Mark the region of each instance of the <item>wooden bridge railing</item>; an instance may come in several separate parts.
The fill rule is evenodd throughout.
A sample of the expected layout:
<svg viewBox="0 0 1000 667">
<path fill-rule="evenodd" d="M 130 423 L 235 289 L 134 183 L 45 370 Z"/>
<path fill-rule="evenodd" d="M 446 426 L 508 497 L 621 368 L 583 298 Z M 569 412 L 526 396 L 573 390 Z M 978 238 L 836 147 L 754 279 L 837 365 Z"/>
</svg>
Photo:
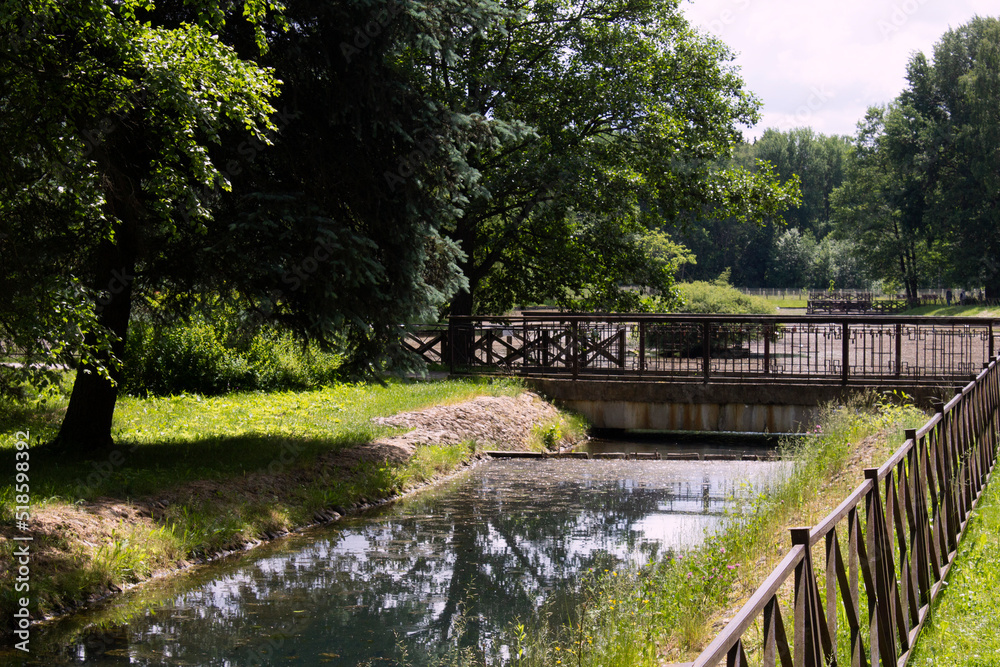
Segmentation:
<svg viewBox="0 0 1000 667">
<path fill-rule="evenodd" d="M 424 328 L 410 333 L 406 345 L 430 362 L 448 366 L 453 373 L 505 372 L 529 375 L 622 376 L 703 381 L 771 381 L 887 382 L 896 380 L 914 383 L 971 379 L 996 354 L 994 320 L 983 318 L 936 318 L 856 316 L 701 316 L 656 315 L 574 316 L 557 314 L 502 318 L 453 318 L 446 327 Z"/>
<path fill-rule="evenodd" d="M 725 628 L 690 666 L 697 667 L 761 665 L 765 667 L 818 667 L 829 665 L 901 667 L 905 665 L 952 563 L 971 514 L 988 481 L 996 460 L 1000 398 L 1000 366 L 996 359 L 920 429 L 907 431 L 905 443 L 880 467 L 865 470 L 863 483 L 814 528 L 791 528 L 791 550 Z"/>
</svg>

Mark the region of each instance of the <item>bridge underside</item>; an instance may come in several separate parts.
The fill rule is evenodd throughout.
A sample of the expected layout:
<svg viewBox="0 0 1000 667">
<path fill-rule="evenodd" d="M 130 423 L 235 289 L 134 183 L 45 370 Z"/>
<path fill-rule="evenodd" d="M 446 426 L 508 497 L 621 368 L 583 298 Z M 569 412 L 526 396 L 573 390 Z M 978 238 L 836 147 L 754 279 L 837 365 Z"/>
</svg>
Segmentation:
<svg viewBox="0 0 1000 667">
<path fill-rule="evenodd" d="M 927 386 L 842 384 L 742 384 L 614 381 L 531 377 L 524 380 L 532 388 L 563 406 L 584 416 L 597 428 L 635 430 L 757 432 L 762 433 L 791 433 L 806 431 L 815 424 L 819 408 L 831 402 L 843 402 L 853 394 L 865 391 L 887 392 L 897 388 L 915 398 L 918 405 L 929 407 L 951 398 L 955 391 L 955 386 Z"/>
</svg>

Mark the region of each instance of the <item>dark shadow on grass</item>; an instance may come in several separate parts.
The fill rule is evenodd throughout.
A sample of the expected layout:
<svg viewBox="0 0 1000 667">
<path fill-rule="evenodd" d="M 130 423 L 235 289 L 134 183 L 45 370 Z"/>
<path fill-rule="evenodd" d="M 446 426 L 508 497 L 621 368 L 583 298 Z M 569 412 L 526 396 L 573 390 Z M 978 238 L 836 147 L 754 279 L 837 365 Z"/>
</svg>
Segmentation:
<svg viewBox="0 0 1000 667">
<path fill-rule="evenodd" d="M 322 454 L 367 443 L 377 434 L 371 429 L 357 429 L 326 438 L 295 437 L 260 434 L 206 437 L 202 439 L 141 444 L 123 441 L 114 446 L 83 456 L 47 445 L 30 448 L 32 496 L 37 499 L 57 496 L 68 502 L 91 499 L 102 496 L 119 499 L 135 498 L 150 495 L 174 486 L 198 480 L 219 480 L 259 472 L 278 474 L 310 465 Z M 15 450 L 0 450 L 0 469 L 14 470 Z"/>
</svg>

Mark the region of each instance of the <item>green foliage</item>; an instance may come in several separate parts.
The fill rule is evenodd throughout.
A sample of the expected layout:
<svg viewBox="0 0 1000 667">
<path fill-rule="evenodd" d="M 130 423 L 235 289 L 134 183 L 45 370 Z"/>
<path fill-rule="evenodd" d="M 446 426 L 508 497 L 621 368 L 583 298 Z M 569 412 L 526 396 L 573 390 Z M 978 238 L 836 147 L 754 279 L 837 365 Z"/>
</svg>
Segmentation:
<svg viewBox="0 0 1000 667">
<path fill-rule="evenodd" d="M 461 265 L 470 287 L 451 301 L 451 313 L 503 312 L 515 304 L 553 299 L 562 305 L 578 309 L 633 310 L 639 305 L 634 292 L 622 289 L 623 284 L 647 287 L 669 298 L 670 283 L 642 245 L 646 231 L 677 221 L 691 211 L 715 211 L 754 221 L 786 207 L 795 195 L 777 183 L 765 165 L 756 171 L 727 167 L 725 163 L 739 139 L 737 124 L 756 122 L 758 102 L 744 88 L 725 45 L 689 27 L 676 0 L 571 4 L 552 0 L 534 0 L 483 31 L 456 39 L 456 58 L 434 57 L 421 62 L 439 99 L 477 119 L 492 132 L 491 143 L 480 143 L 467 164 L 478 176 L 450 235 L 467 255 Z M 677 86 L 677 71 L 684 71 L 685 85 Z"/>
<path fill-rule="evenodd" d="M 124 358 L 126 371 L 122 386 L 125 392 L 138 395 L 165 395 L 187 393 L 211 395 L 234 391 L 302 389 L 323 385 L 335 381 L 341 361 L 338 355 L 320 350 L 315 343 L 303 345 L 289 334 L 262 328 L 249 336 L 225 324 L 225 320 L 196 315 L 189 320 L 159 326 L 146 322 L 135 322 L 130 330 Z"/>
<path fill-rule="evenodd" d="M 1000 106 L 1000 19 L 979 17 L 962 26 L 949 30 L 934 47 L 933 61 L 921 52 L 911 56 L 907 74 L 908 86 L 890 106 L 871 108 L 859 130 L 847 180 L 836 198 L 842 236 L 853 239 L 878 277 L 902 280 L 909 297 L 915 297 L 920 286 L 942 278 L 954 284 L 986 288 L 987 298 L 1000 298 L 1000 267 L 995 259 L 1000 249 L 1000 227 L 994 206 L 984 204 L 1000 197 L 1000 163 L 994 147 L 1000 137 L 997 110 Z"/>
<path fill-rule="evenodd" d="M 842 285 L 860 285 L 863 279 L 860 267 L 848 259 L 853 248 L 845 248 L 831 236 L 833 225 L 832 193 L 843 181 L 850 142 L 846 137 L 818 135 L 808 128 L 798 128 L 783 132 L 769 128 L 754 144 L 741 144 L 733 159 L 733 164 L 752 171 L 767 166 L 776 182 L 783 182 L 789 194 L 789 205 L 768 215 L 757 225 L 743 225 L 738 217 L 717 217 L 701 216 L 692 220 L 675 236 L 699 258 L 696 266 L 683 267 L 680 278 L 684 280 L 708 280 L 728 267 L 732 269 L 733 283 L 743 286 L 800 288 L 808 285 L 823 286 L 832 278 Z M 798 244 L 789 244 L 789 234 L 799 241 L 811 239 L 807 253 L 788 254 L 799 249 Z"/>
<path fill-rule="evenodd" d="M 677 291 L 682 304 L 676 312 L 699 314 L 774 314 L 775 308 L 766 299 L 743 294 L 728 283 L 728 274 L 724 274 L 712 282 L 699 281 L 677 284 Z"/>
</svg>

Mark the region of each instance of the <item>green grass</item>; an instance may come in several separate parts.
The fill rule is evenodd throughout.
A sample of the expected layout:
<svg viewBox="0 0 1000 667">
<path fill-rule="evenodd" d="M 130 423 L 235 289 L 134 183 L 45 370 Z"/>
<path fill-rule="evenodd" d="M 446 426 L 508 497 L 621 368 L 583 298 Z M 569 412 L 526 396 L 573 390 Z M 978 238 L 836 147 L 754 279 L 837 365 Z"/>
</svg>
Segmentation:
<svg viewBox="0 0 1000 667">
<path fill-rule="evenodd" d="M 996 595 L 1000 587 L 1000 490 L 994 481 L 988 488 L 970 522 L 945 586 L 932 611 L 931 619 L 920 636 L 909 664 L 916 667 L 945 666 L 982 667 L 1000 665 L 1000 596 Z"/>
<path fill-rule="evenodd" d="M 196 479 L 220 479 L 267 469 L 279 458 L 292 459 L 301 466 L 322 453 L 360 444 L 395 431 L 371 423 L 372 418 L 444 403 L 462 401 L 483 393 L 512 395 L 522 390 L 516 383 L 504 380 L 488 383 L 466 380 L 438 382 L 390 382 L 386 385 L 344 384 L 311 391 L 267 393 L 241 393 L 208 398 L 194 395 L 140 399 L 125 396 L 118 402 L 112 431 L 120 451 L 94 462 L 63 454 L 48 456 L 43 448 L 32 451 L 33 489 L 34 498 L 57 498 L 69 502 L 103 496 L 126 498 L 152 494 L 176 484 Z M 28 407 L 5 406 L 5 418 L 0 423 L 0 464 L 12 470 L 14 432 L 30 429 L 34 444 L 55 436 L 66 400 L 51 400 Z"/>
<path fill-rule="evenodd" d="M 789 298 L 768 296 L 766 297 L 757 297 L 763 299 L 768 303 L 777 308 L 806 308 L 808 305 L 808 300 L 803 298 Z"/>
<path fill-rule="evenodd" d="M 956 306 L 928 305 L 907 310 L 902 313 L 904 315 L 950 317 L 956 317 L 960 316 L 969 317 L 1000 317 L 1000 308 L 993 306 Z"/>
</svg>

